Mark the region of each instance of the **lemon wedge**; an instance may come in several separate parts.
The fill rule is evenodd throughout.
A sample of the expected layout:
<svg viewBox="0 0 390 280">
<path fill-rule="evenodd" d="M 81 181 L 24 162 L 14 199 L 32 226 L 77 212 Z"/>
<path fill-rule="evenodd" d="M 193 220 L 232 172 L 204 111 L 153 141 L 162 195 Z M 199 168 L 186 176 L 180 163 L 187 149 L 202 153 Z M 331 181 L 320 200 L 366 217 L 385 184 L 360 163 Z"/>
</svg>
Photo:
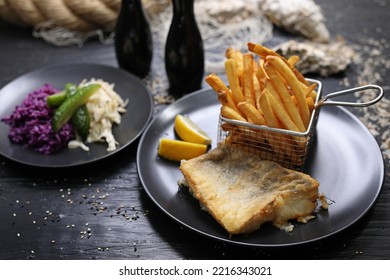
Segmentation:
<svg viewBox="0 0 390 280">
<path fill-rule="evenodd" d="M 164 138 L 161 138 L 159 143 L 158 154 L 159 156 L 169 160 L 176 161 L 187 160 L 201 155 L 206 153 L 207 149 L 207 145 L 188 142 L 183 141 Z"/>
<path fill-rule="evenodd" d="M 187 117 L 180 114 L 178 114 L 175 119 L 174 126 L 174 128 L 177 134 L 180 138 L 181 140 L 189 142 L 207 145 L 210 145 L 212 140 L 211 139 L 199 126 L 190 119 Z"/>
</svg>

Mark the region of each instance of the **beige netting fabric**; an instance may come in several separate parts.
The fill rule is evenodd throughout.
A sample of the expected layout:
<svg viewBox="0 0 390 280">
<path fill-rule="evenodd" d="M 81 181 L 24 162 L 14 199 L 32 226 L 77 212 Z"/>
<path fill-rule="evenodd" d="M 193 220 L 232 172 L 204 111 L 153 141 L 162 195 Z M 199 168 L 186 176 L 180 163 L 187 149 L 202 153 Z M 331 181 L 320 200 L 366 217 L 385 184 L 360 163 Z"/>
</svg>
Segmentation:
<svg viewBox="0 0 390 280">
<path fill-rule="evenodd" d="M 34 29 L 33 35 L 55 45 L 62 46 L 84 43 L 90 37 L 97 36 L 104 42 L 112 42 L 113 35 L 105 37 L 114 31 L 115 24 L 120 8 L 121 0 L 90 0 L 86 1 L 72 0 L 0 0 L 0 18 L 15 25 L 33 27 Z M 204 39 L 214 46 L 220 42 L 229 42 L 234 45 L 256 35 L 259 41 L 269 38 L 272 33 L 271 23 L 264 17 L 256 4 L 259 0 L 238 0 L 234 1 L 212 0 L 195 0 L 196 17 Z M 155 39 L 160 42 L 164 41 L 170 24 L 172 15 L 171 0 L 142 0 L 144 8 L 150 20 Z"/>
</svg>

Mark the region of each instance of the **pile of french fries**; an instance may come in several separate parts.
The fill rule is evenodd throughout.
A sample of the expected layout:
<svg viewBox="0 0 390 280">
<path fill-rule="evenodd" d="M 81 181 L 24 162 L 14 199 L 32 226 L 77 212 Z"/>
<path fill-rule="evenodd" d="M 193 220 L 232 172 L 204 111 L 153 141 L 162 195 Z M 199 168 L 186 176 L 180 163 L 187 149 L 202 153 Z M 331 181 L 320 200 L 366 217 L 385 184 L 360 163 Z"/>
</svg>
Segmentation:
<svg viewBox="0 0 390 280">
<path fill-rule="evenodd" d="M 260 125 L 266 125 L 270 127 L 287 129 L 292 131 L 305 132 L 308 127 L 316 96 L 315 88 L 316 84 L 309 85 L 303 76 L 294 66 L 299 59 L 296 55 L 286 59 L 270 49 L 258 44 L 252 43 L 248 43 L 248 53 L 242 53 L 241 51 L 230 48 L 226 50 L 225 70 L 230 88 L 225 84 L 219 76 L 213 73 L 209 75 L 205 78 L 207 83 L 215 90 L 218 95 L 218 99 L 222 106 L 221 111 L 221 115 L 227 118 L 244 121 Z M 254 58 L 258 56 L 258 61 Z"/>
<path fill-rule="evenodd" d="M 221 116 L 231 119 L 258 125 L 298 132 L 307 132 L 316 99 L 316 84 L 309 84 L 302 75 L 294 66 L 300 57 L 294 56 L 287 59 L 281 56 L 272 50 L 258 44 L 249 42 L 247 54 L 229 47 L 226 52 L 225 70 L 229 86 L 227 86 L 219 76 L 213 73 L 207 76 L 205 80 L 215 91 L 221 104 Z M 275 136 L 270 135 L 266 140 L 272 147 L 274 151 L 282 151 L 283 156 L 294 157 L 297 149 L 308 144 L 298 137 L 281 135 L 281 139 L 275 141 Z M 286 147 L 283 142 L 290 143 L 295 141 L 296 146 Z M 224 130 L 229 130 L 233 126 L 225 126 Z"/>
</svg>

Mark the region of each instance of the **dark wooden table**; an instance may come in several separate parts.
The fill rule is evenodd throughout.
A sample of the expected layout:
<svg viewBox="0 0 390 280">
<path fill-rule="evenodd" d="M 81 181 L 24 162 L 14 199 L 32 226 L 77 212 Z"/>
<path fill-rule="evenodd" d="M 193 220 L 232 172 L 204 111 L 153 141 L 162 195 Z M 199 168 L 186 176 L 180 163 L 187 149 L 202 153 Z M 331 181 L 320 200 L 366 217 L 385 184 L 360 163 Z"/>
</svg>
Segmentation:
<svg viewBox="0 0 390 280">
<path fill-rule="evenodd" d="M 384 145 L 383 134 L 389 132 L 389 123 L 380 123 L 367 117 L 376 112 L 373 108 L 367 111 L 351 109 L 367 126 L 375 125 L 379 132 L 375 137 L 384 154 L 385 170 L 385 179 L 380 195 L 372 209 L 361 219 L 353 225 L 335 236 L 305 245 L 285 248 L 251 248 L 235 246 L 209 239 L 182 227 L 159 210 L 144 191 L 137 174 L 136 163 L 137 142 L 113 156 L 102 161 L 82 167 L 65 169 L 50 169 L 29 167 L 12 161 L 0 156 L 0 259 L 388 259 L 390 255 L 390 147 Z M 346 73 L 321 79 L 330 92 L 369 81 L 385 87 L 385 96 L 388 103 L 390 82 L 389 59 L 389 4 L 387 0 L 377 1 L 317 0 L 327 19 L 327 24 L 332 36 L 341 35 L 361 52 L 361 62 L 353 63 Z M 30 29 L 23 29 L 0 22 L 0 87 L 5 85 L 22 74 L 48 65 L 60 63 L 98 63 L 118 67 L 112 44 L 104 45 L 97 41 L 90 41 L 82 46 L 56 47 L 32 37 Z M 273 41 L 280 41 L 288 35 L 276 28 Z M 158 104 L 155 108 L 155 115 L 166 107 Z M 163 67 L 161 63 L 154 62 L 155 67 Z"/>
</svg>

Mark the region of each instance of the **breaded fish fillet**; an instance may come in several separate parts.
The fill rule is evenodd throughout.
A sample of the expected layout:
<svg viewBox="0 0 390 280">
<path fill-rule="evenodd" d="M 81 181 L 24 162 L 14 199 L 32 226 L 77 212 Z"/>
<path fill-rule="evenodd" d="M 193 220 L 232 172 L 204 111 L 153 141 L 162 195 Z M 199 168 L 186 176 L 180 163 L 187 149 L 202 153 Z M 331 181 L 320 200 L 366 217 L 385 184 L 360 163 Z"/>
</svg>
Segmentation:
<svg viewBox="0 0 390 280">
<path fill-rule="evenodd" d="M 294 227 L 287 221 L 296 219 L 300 222 L 306 223 L 309 219 L 313 218 L 313 212 L 317 205 L 319 183 L 308 175 L 284 168 L 274 162 L 262 160 L 258 157 L 241 149 L 225 144 L 220 145 L 206 154 L 193 159 L 181 162 L 180 169 L 193 195 L 210 214 L 231 234 L 238 234 L 249 233 L 259 229 L 260 225 L 266 222 L 271 222 L 275 226 L 290 232 Z"/>
</svg>

